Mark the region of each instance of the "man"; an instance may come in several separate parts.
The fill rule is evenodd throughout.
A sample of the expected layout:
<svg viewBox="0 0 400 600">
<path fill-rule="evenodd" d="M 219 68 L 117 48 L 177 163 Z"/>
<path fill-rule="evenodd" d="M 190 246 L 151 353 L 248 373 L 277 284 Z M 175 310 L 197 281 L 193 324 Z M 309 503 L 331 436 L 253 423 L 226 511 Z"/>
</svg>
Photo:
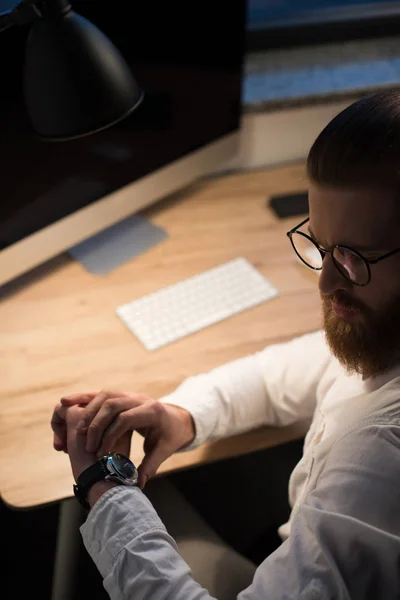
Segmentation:
<svg viewBox="0 0 400 600">
<path fill-rule="evenodd" d="M 320 270 L 319 287 L 322 301 L 324 329 L 266 349 L 187 380 L 172 394 L 158 401 L 140 395 L 116 393 L 78 394 L 62 400 L 53 413 L 54 448 L 68 450 L 75 479 L 110 449 L 129 454 L 129 431 L 136 430 L 144 436 L 146 455 L 140 467 L 139 488 L 100 481 L 90 486 L 85 497 L 92 510 L 81 530 L 85 545 L 98 567 L 111 598 L 206 600 L 212 596 L 195 579 L 141 488 L 168 456 L 214 439 L 265 424 L 286 425 L 309 416 L 313 420 L 305 441 L 304 456 L 291 475 L 289 494 L 292 511 L 289 522 L 279 528 L 283 544 L 260 564 L 244 588 L 235 590 L 240 600 L 321 598 L 392 600 L 400 596 L 400 92 L 390 90 L 356 102 L 333 119 L 314 142 L 307 161 L 309 181 L 309 218 L 288 234 L 294 249 L 308 266 Z"/>
</svg>

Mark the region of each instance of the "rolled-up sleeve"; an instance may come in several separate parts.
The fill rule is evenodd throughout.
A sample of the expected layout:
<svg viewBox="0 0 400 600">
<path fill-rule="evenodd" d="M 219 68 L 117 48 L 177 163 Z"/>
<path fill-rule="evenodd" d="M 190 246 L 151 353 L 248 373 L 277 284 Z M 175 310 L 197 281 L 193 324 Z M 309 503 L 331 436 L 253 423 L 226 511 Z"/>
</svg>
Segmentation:
<svg viewBox="0 0 400 600">
<path fill-rule="evenodd" d="M 189 377 L 172 393 L 161 398 L 160 401 L 183 407 L 191 413 L 196 427 L 196 436 L 192 443 L 181 451 L 194 449 L 206 441 L 214 441 L 222 437 L 237 434 L 263 425 L 286 426 L 312 417 L 317 403 L 317 389 L 337 377 L 337 362 L 329 351 L 323 331 L 319 330 L 295 338 L 287 342 L 268 346 L 261 351 L 225 364 L 206 373 Z"/>
<path fill-rule="evenodd" d="M 192 578 L 190 568 L 178 553 L 176 542 L 168 533 L 149 500 L 138 488 L 127 488 L 119 485 L 106 492 L 93 507 L 81 529 L 84 544 L 103 578 L 103 585 L 112 600 L 162 600 L 166 599 L 187 600 L 211 600 L 212 598 L 205 589 Z"/>
</svg>

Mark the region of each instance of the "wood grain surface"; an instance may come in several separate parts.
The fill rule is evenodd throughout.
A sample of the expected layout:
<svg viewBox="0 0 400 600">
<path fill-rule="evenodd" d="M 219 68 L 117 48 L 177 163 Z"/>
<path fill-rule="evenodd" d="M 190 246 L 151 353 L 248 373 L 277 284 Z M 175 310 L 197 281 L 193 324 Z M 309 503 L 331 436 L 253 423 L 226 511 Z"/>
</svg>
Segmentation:
<svg viewBox="0 0 400 600">
<path fill-rule="evenodd" d="M 61 396 L 75 392 L 108 389 L 142 392 L 158 398 L 176 388 L 184 378 L 277 343 L 319 328 L 321 323 L 317 276 L 302 265 L 296 257 L 285 234 L 302 216 L 280 220 L 266 207 L 269 195 L 307 189 L 303 163 L 280 168 L 235 174 L 201 181 L 181 192 L 156 204 L 142 213 L 155 224 L 168 230 L 168 239 L 105 276 L 92 275 L 66 253 L 2 288 L 0 346 L 0 492 L 4 501 L 15 508 L 26 508 L 52 502 L 72 496 L 72 478 L 67 455 L 53 451 L 50 419 L 53 408 Z M 279 289 L 278 297 L 153 352 L 147 351 L 116 315 L 115 307 L 240 256 L 245 257 Z M 189 452 L 175 454 L 160 467 L 161 473 L 256 450 L 297 438 L 305 433 L 306 423 L 283 429 L 263 428 L 221 440 Z M 142 438 L 134 433 L 131 457 L 138 465 L 143 455 Z"/>
</svg>

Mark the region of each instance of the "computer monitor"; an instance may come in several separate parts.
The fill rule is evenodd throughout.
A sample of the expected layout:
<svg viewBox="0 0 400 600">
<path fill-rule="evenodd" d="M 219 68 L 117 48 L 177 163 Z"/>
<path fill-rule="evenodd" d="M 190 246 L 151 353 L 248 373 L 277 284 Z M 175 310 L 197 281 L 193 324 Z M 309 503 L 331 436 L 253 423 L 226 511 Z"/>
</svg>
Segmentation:
<svg viewBox="0 0 400 600">
<path fill-rule="evenodd" d="M 124 0 L 72 1 L 73 9 L 99 27 L 113 42 L 125 58 L 145 95 L 142 105 L 126 119 L 108 129 L 90 136 L 65 142 L 43 142 L 34 137 L 23 99 L 22 74 L 26 36 L 30 33 L 28 26 L 10 28 L 0 34 L 0 54 L 2 61 L 0 114 L 0 286 L 89 237 L 209 173 L 234 156 L 238 148 L 241 112 L 241 96 L 246 20 L 246 1 L 234 0 L 228 4 L 207 1 L 182 3 L 166 2 L 128 2 Z"/>
</svg>

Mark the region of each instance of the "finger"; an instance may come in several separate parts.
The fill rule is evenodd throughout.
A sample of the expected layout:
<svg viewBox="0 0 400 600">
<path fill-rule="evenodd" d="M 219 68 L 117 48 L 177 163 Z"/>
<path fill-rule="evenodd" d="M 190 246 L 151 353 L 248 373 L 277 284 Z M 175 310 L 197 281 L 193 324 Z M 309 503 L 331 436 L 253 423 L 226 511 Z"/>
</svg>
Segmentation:
<svg viewBox="0 0 400 600">
<path fill-rule="evenodd" d="M 53 445 L 56 450 L 66 450 L 67 442 L 66 430 L 65 415 L 65 410 L 60 403 L 55 408 L 52 415 L 51 422 L 51 427 L 54 433 L 53 440 Z"/>
<path fill-rule="evenodd" d="M 93 400 L 97 396 L 99 392 L 93 392 L 89 393 L 80 393 L 62 397 L 61 400 L 61 404 L 64 406 L 70 406 L 76 404 L 87 404 Z"/>
<path fill-rule="evenodd" d="M 66 450 L 66 434 L 64 434 L 63 438 L 58 437 L 55 433 L 53 437 L 53 446 L 55 450 L 60 451 Z"/>
<path fill-rule="evenodd" d="M 104 433 L 101 441 L 101 445 L 98 452 L 103 455 L 112 449 L 120 438 L 128 431 L 131 431 L 142 428 L 151 427 L 155 425 L 159 422 L 159 417 L 158 412 L 154 410 L 150 404 L 141 404 L 141 405 L 119 413 L 113 420 Z"/>
<path fill-rule="evenodd" d="M 134 395 L 130 394 L 126 394 L 122 392 L 111 392 L 107 390 L 98 393 L 92 401 L 87 405 L 83 414 L 82 420 L 79 424 L 78 429 L 85 433 L 90 424 L 99 411 L 101 407 L 108 398 L 124 398 L 129 397 L 133 398 Z"/>
<path fill-rule="evenodd" d="M 142 490 L 149 479 L 151 479 L 156 473 L 159 467 L 173 452 L 171 444 L 160 439 L 158 442 L 149 453 L 145 455 L 139 468 L 139 486 Z"/>
<path fill-rule="evenodd" d="M 87 430 L 87 439 L 86 448 L 88 452 L 96 452 L 100 445 L 103 434 L 118 414 L 131 409 L 133 400 L 131 398 L 123 397 L 121 398 L 109 398 L 105 400 L 90 424 Z"/>
<path fill-rule="evenodd" d="M 88 427 L 98 412 L 100 408 L 103 404 L 108 398 L 123 397 L 127 395 L 123 393 L 112 392 L 108 391 L 101 391 L 88 403 L 82 416 L 81 422 L 78 425 L 78 431 L 85 434 Z"/>
</svg>

